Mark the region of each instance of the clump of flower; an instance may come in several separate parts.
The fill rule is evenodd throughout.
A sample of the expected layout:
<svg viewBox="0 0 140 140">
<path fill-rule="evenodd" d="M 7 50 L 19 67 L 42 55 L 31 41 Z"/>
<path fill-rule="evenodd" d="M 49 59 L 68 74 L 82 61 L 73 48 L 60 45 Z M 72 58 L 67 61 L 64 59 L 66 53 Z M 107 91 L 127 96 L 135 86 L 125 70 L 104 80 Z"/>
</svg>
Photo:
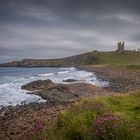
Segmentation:
<svg viewBox="0 0 140 140">
<path fill-rule="evenodd" d="M 40 121 L 38 121 L 32 126 L 31 130 L 32 132 L 37 133 L 41 131 L 42 131 L 42 130 L 44 127 L 44 123 Z"/>
<path fill-rule="evenodd" d="M 44 130 L 44 124 L 45 126 L 44 122 L 40 121 L 36 121 L 34 125 L 29 129 L 26 131 L 21 135 L 20 140 L 28 140 L 32 138 L 33 137 L 35 137 L 42 133 L 43 128 Z M 42 140 L 42 138 L 37 139 L 40 140 Z"/>
<path fill-rule="evenodd" d="M 103 115 L 99 118 L 95 119 L 93 122 L 93 139 L 96 140 L 100 139 L 107 140 L 105 139 L 111 140 L 115 139 L 116 136 L 118 132 L 118 117 L 112 114 L 105 114 Z"/>
</svg>

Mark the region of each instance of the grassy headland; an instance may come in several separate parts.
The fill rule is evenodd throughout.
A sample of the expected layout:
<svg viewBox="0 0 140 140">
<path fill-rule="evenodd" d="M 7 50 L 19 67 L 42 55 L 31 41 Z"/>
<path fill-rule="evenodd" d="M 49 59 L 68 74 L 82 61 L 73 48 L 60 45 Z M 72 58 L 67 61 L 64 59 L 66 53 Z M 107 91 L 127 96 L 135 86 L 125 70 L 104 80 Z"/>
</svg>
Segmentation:
<svg viewBox="0 0 140 140">
<path fill-rule="evenodd" d="M 87 53 L 78 55 L 77 55 L 65 58 L 57 59 L 26 59 L 19 61 L 9 62 L 11 63 L 0 64 L 0 66 L 7 66 L 12 67 L 10 66 L 27 67 L 36 67 L 53 66 L 75 66 L 92 65 L 115 65 L 119 66 L 122 65 L 127 66 L 131 68 L 137 69 L 137 66 L 139 69 L 140 61 L 140 52 L 129 51 L 125 51 L 123 54 L 119 54 L 116 52 L 100 52 L 95 51 Z"/>
</svg>

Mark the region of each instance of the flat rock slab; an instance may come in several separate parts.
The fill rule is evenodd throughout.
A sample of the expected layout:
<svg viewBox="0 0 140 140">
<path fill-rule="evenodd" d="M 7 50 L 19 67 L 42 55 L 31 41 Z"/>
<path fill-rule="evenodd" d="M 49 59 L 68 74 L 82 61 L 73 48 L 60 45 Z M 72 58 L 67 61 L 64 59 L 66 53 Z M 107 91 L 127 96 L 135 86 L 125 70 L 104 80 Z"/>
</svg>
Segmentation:
<svg viewBox="0 0 140 140">
<path fill-rule="evenodd" d="M 54 83 L 50 80 L 37 80 L 39 81 L 35 81 L 30 83 L 26 85 L 24 85 L 20 88 L 32 91 L 35 91 L 30 93 L 33 94 L 35 94 L 41 96 L 44 100 L 45 98 L 48 102 L 52 103 L 56 103 L 56 104 L 68 102 L 75 100 L 79 99 L 78 98 L 78 95 L 70 89 L 68 85 L 64 84 L 56 84 Z"/>
<path fill-rule="evenodd" d="M 79 83 L 63 84 L 56 84 L 54 83 L 50 80 L 37 80 L 39 81 L 35 81 L 21 87 L 23 89 L 34 91 L 30 93 L 41 96 L 44 100 L 45 99 L 50 103 L 55 103 L 57 104 L 69 102 L 78 100 L 83 97 L 85 98 L 86 97 L 95 96 L 108 95 L 112 94 L 112 93 L 103 89 L 90 84 L 83 83 Z"/>
</svg>

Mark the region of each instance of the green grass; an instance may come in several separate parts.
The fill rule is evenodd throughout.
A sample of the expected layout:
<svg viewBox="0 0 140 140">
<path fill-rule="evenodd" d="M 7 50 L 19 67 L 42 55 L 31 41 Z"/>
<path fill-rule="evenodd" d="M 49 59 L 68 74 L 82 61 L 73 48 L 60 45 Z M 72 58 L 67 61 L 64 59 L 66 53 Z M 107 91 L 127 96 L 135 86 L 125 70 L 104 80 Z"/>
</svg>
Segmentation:
<svg viewBox="0 0 140 140">
<path fill-rule="evenodd" d="M 96 65 L 106 66 L 112 66 L 126 69 L 133 70 L 140 70 L 140 52 L 126 51 L 125 53 L 121 54 L 119 54 L 115 52 L 92 52 L 85 54 L 91 57 L 89 58 L 92 58 L 92 57 L 96 59 Z M 83 62 L 84 63 L 80 65 L 95 65 L 94 63 L 95 62 L 91 60 L 93 59 L 89 60 L 88 62 L 88 60 Z"/>
<path fill-rule="evenodd" d="M 125 68 L 132 70 L 140 70 L 140 65 L 127 65 Z"/>
<path fill-rule="evenodd" d="M 123 54 L 118 54 L 115 52 L 99 52 L 101 53 L 92 54 L 94 57 L 95 55 L 98 60 L 98 63 L 104 65 L 140 65 L 140 53 L 136 52 L 126 52 Z"/>
<path fill-rule="evenodd" d="M 94 135 L 93 125 L 98 119 L 100 120 L 103 116 L 103 114 L 111 114 L 118 117 L 120 119 L 118 120 L 117 121 L 118 127 L 116 131 L 115 136 L 112 140 L 136 140 L 140 139 L 140 92 L 136 92 L 138 93 L 135 93 L 123 95 L 118 96 L 118 95 L 114 96 L 114 95 L 110 96 L 98 97 L 81 101 L 72 107 L 60 113 L 58 120 L 54 126 L 48 127 L 47 126 L 47 130 L 43 133 L 43 140 L 92 140 L 95 138 Z M 108 136 L 110 132 L 107 132 L 105 136 L 106 138 L 102 138 L 102 134 L 101 136 L 99 132 L 98 140 L 109 140 Z M 104 126 L 107 130 L 106 125 L 108 126 L 108 125 L 112 127 L 112 132 L 113 130 L 113 126 L 116 122 L 115 121 L 110 123 L 104 124 Z M 103 126 L 99 125 L 99 128 Z"/>
</svg>

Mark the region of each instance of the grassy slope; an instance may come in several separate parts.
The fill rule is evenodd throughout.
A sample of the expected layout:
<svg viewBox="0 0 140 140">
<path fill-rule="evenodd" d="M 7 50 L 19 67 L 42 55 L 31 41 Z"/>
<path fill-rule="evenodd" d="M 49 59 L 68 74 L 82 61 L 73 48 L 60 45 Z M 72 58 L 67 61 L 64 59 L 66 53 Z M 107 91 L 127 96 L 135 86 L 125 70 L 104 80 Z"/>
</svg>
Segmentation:
<svg viewBox="0 0 140 140">
<path fill-rule="evenodd" d="M 115 52 L 93 52 L 87 53 L 89 56 L 94 57 L 97 61 L 96 65 L 107 66 L 113 66 L 117 67 L 115 66 L 122 68 L 126 68 L 132 70 L 140 70 L 140 52 L 134 52 L 130 51 L 132 52 L 126 52 L 123 54 L 118 54 Z M 82 63 L 80 64 L 82 65 L 94 65 L 96 64 L 92 61 L 86 61 Z"/>
<path fill-rule="evenodd" d="M 102 53 L 93 54 L 95 53 L 91 54 L 94 55 L 98 58 L 99 64 L 108 65 L 114 65 L 112 64 L 117 65 L 140 65 L 140 53 L 136 52 L 127 52 L 123 54 L 118 54 L 114 52 L 100 52 Z"/>
<path fill-rule="evenodd" d="M 23 66 L 27 67 L 38 66 L 70 66 L 87 65 L 123 65 L 128 66 L 126 65 L 133 65 L 135 68 L 135 65 L 140 65 L 140 52 L 126 51 L 124 54 L 119 54 L 115 52 L 98 52 L 94 51 L 92 52 L 91 52 L 79 55 L 69 57 L 60 59 L 25 59 L 21 61 L 18 61 L 5 64 L 0 64 L 0 66 Z M 132 66 L 130 67 L 133 68 Z M 137 66 L 136 67 L 137 69 Z"/>
<path fill-rule="evenodd" d="M 114 114 L 114 115 L 119 117 L 119 124 L 117 129 L 117 133 L 114 138 L 111 139 L 114 140 L 125 140 L 123 139 L 132 140 L 136 140 L 140 139 L 140 133 L 139 135 L 140 129 L 140 92 L 137 92 L 137 93 L 121 95 L 100 97 L 95 98 L 91 99 L 83 100 L 79 103 L 78 103 L 71 108 L 66 110 L 66 111 L 61 112 L 61 113 L 55 125 L 43 133 L 43 140 L 93 140 L 94 138 L 94 132 L 93 127 L 94 121 L 98 118 L 99 118 L 104 114 Z M 104 140 L 100 137 L 96 138 L 99 140 Z M 101 128 L 102 124 L 98 126 Z M 36 140 L 38 138 L 32 138 Z M 107 138 L 103 139 L 107 140 Z"/>
</svg>

